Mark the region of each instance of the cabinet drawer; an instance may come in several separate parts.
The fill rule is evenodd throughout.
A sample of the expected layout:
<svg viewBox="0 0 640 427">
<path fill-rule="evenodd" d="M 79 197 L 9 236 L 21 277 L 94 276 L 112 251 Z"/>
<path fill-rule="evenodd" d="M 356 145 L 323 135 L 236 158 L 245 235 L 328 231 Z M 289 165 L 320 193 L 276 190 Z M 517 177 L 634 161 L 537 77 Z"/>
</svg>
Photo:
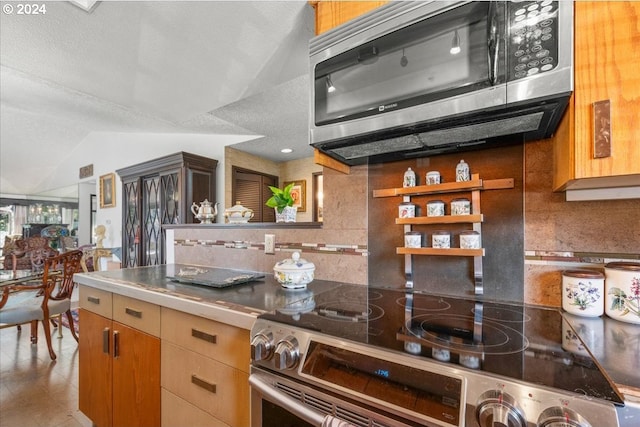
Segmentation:
<svg viewBox="0 0 640 427">
<path fill-rule="evenodd" d="M 187 426 L 194 427 L 229 427 L 227 424 L 172 393 L 162 388 L 162 410 L 161 427 Z"/>
<path fill-rule="evenodd" d="M 112 302 L 113 298 L 111 292 L 106 291 L 86 286 L 79 285 L 79 307 L 82 308 L 109 319 L 112 319 Z"/>
<path fill-rule="evenodd" d="M 162 314 L 161 338 L 198 353 L 212 358 L 248 373 L 250 362 L 250 331 L 225 324 L 163 307 Z"/>
<path fill-rule="evenodd" d="M 113 319 L 119 322 L 159 338 L 160 334 L 160 307 L 156 305 L 139 300 L 117 294 L 113 295 Z"/>
<path fill-rule="evenodd" d="M 162 339 L 161 346 L 161 384 L 164 388 L 232 426 L 249 426 L 249 392 L 248 374 L 239 370 L 166 341 Z"/>
</svg>

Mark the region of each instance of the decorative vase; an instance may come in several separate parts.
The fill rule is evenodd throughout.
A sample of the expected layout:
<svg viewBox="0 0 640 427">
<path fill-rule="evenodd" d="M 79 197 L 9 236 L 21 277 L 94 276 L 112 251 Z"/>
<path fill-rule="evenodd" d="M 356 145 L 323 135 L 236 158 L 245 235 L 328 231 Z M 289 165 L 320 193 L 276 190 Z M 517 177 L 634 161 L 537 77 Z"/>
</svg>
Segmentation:
<svg viewBox="0 0 640 427">
<path fill-rule="evenodd" d="M 279 213 L 277 208 L 273 208 L 275 209 L 276 222 L 296 222 L 297 207 L 292 207 L 288 206 L 284 207 L 281 213 Z"/>
</svg>

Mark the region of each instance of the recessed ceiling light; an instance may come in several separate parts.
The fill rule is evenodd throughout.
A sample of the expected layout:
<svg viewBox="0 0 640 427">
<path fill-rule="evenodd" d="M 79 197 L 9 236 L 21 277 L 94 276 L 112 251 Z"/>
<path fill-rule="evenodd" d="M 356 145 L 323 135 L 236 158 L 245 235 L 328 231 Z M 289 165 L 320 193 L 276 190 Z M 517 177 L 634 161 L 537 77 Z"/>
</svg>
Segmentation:
<svg viewBox="0 0 640 427">
<path fill-rule="evenodd" d="M 281 149 L 281 152 L 287 154 L 292 153 L 293 151 L 293 149 L 289 148 L 288 148 Z"/>
</svg>

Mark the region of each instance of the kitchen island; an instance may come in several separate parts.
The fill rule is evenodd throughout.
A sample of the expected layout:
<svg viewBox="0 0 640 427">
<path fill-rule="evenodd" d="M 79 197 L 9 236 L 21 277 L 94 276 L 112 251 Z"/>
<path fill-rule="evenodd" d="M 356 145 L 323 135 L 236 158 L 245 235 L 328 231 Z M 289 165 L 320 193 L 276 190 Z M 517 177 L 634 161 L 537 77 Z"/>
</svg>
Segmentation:
<svg viewBox="0 0 640 427">
<path fill-rule="evenodd" d="M 249 424 L 249 401 L 250 329 L 259 314 L 275 310 L 300 298 L 309 298 L 309 291 L 319 293 L 340 285 L 335 282 L 316 280 L 303 291 L 287 291 L 269 274 L 262 279 L 221 289 L 179 283 L 169 280 L 181 271 L 196 268 L 190 265 L 171 264 L 139 268 L 77 274 L 74 278 L 80 286 L 80 359 L 79 366 L 80 410 L 98 426 L 194 425 L 243 426 Z M 202 269 L 215 270 L 209 267 L 196 267 Z"/>
</svg>

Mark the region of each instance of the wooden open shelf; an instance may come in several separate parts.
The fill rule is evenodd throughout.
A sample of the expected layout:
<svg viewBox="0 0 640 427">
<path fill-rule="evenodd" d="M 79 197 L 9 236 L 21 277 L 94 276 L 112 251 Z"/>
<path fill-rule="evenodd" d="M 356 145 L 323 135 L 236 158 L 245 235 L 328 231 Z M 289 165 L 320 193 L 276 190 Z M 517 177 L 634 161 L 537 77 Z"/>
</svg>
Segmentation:
<svg viewBox="0 0 640 427">
<path fill-rule="evenodd" d="M 478 249 L 443 248 L 417 248 L 397 247 L 395 253 L 405 255 L 426 255 L 449 256 L 467 256 L 471 257 L 476 256 L 484 256 L 485 251 L 484 248 Z"/>
<path fill-rule="evenodd" d="M 382 197 L 407 196 L 411 196 L 435 194 L 463 192 L 468 192 L 476 190 L 486 190 L 507 189 L 514 188 L 514 179 L 510 178 L 487 180 L 477 179 L 474 174 L 474 178 L 470 181 L 445 183 L 441 184 L 426 185 L 411 187 L 373 190 L 373 197 L 377 198 Z"/>
<path fill-rule="evenodd" d="M 395 224 L 404 226 L 405 233 L 412 231 L 412 226 L 419 225 L 462 224 L 472 224 L 472 229 L 480 234 L 482 239 L 481 227 L 484 219 L 480 209 L 480 192 L 486 190 L 511 189 L 515 186 L 513 178 L 485 180 L 480 179 L 479 174 L 473 174 L 470 181 L 445 183 L 432 185 L 424 185 L 412 187 L 393 188 L 373 190 L 373 198 L 402 196 L 404 202 L 410 202 L 412 196 L 419 196 L 466 192 L 471 193 L 471 215 L 449 215 L 433 217 L 421 216 L 410 218 L 395 218 Z M 483 258 L 485 254 L 485 249 L 440 248 L 422 247 L 418 248 L 396 247 L 396 254 L 405 255 L 405 270 L 408 286 L 413 276 L 413 255 L 469 257 L 473 257 L 474 271 L 475 293 L 479 295 L 483 293 Z"/>
<path fill-rule="evenodd" d="M 420 225 L 443 224 L 470 223 L 482 223 L 484 218 L 482 214 L 472 214 L 470 215 L 463 215 L 451 216 L 451 215 L 431 217 L 426 216 L 422 216 L 410 218 L 396 218 L 395 223 L 399 225 Z"/>
</svg>

